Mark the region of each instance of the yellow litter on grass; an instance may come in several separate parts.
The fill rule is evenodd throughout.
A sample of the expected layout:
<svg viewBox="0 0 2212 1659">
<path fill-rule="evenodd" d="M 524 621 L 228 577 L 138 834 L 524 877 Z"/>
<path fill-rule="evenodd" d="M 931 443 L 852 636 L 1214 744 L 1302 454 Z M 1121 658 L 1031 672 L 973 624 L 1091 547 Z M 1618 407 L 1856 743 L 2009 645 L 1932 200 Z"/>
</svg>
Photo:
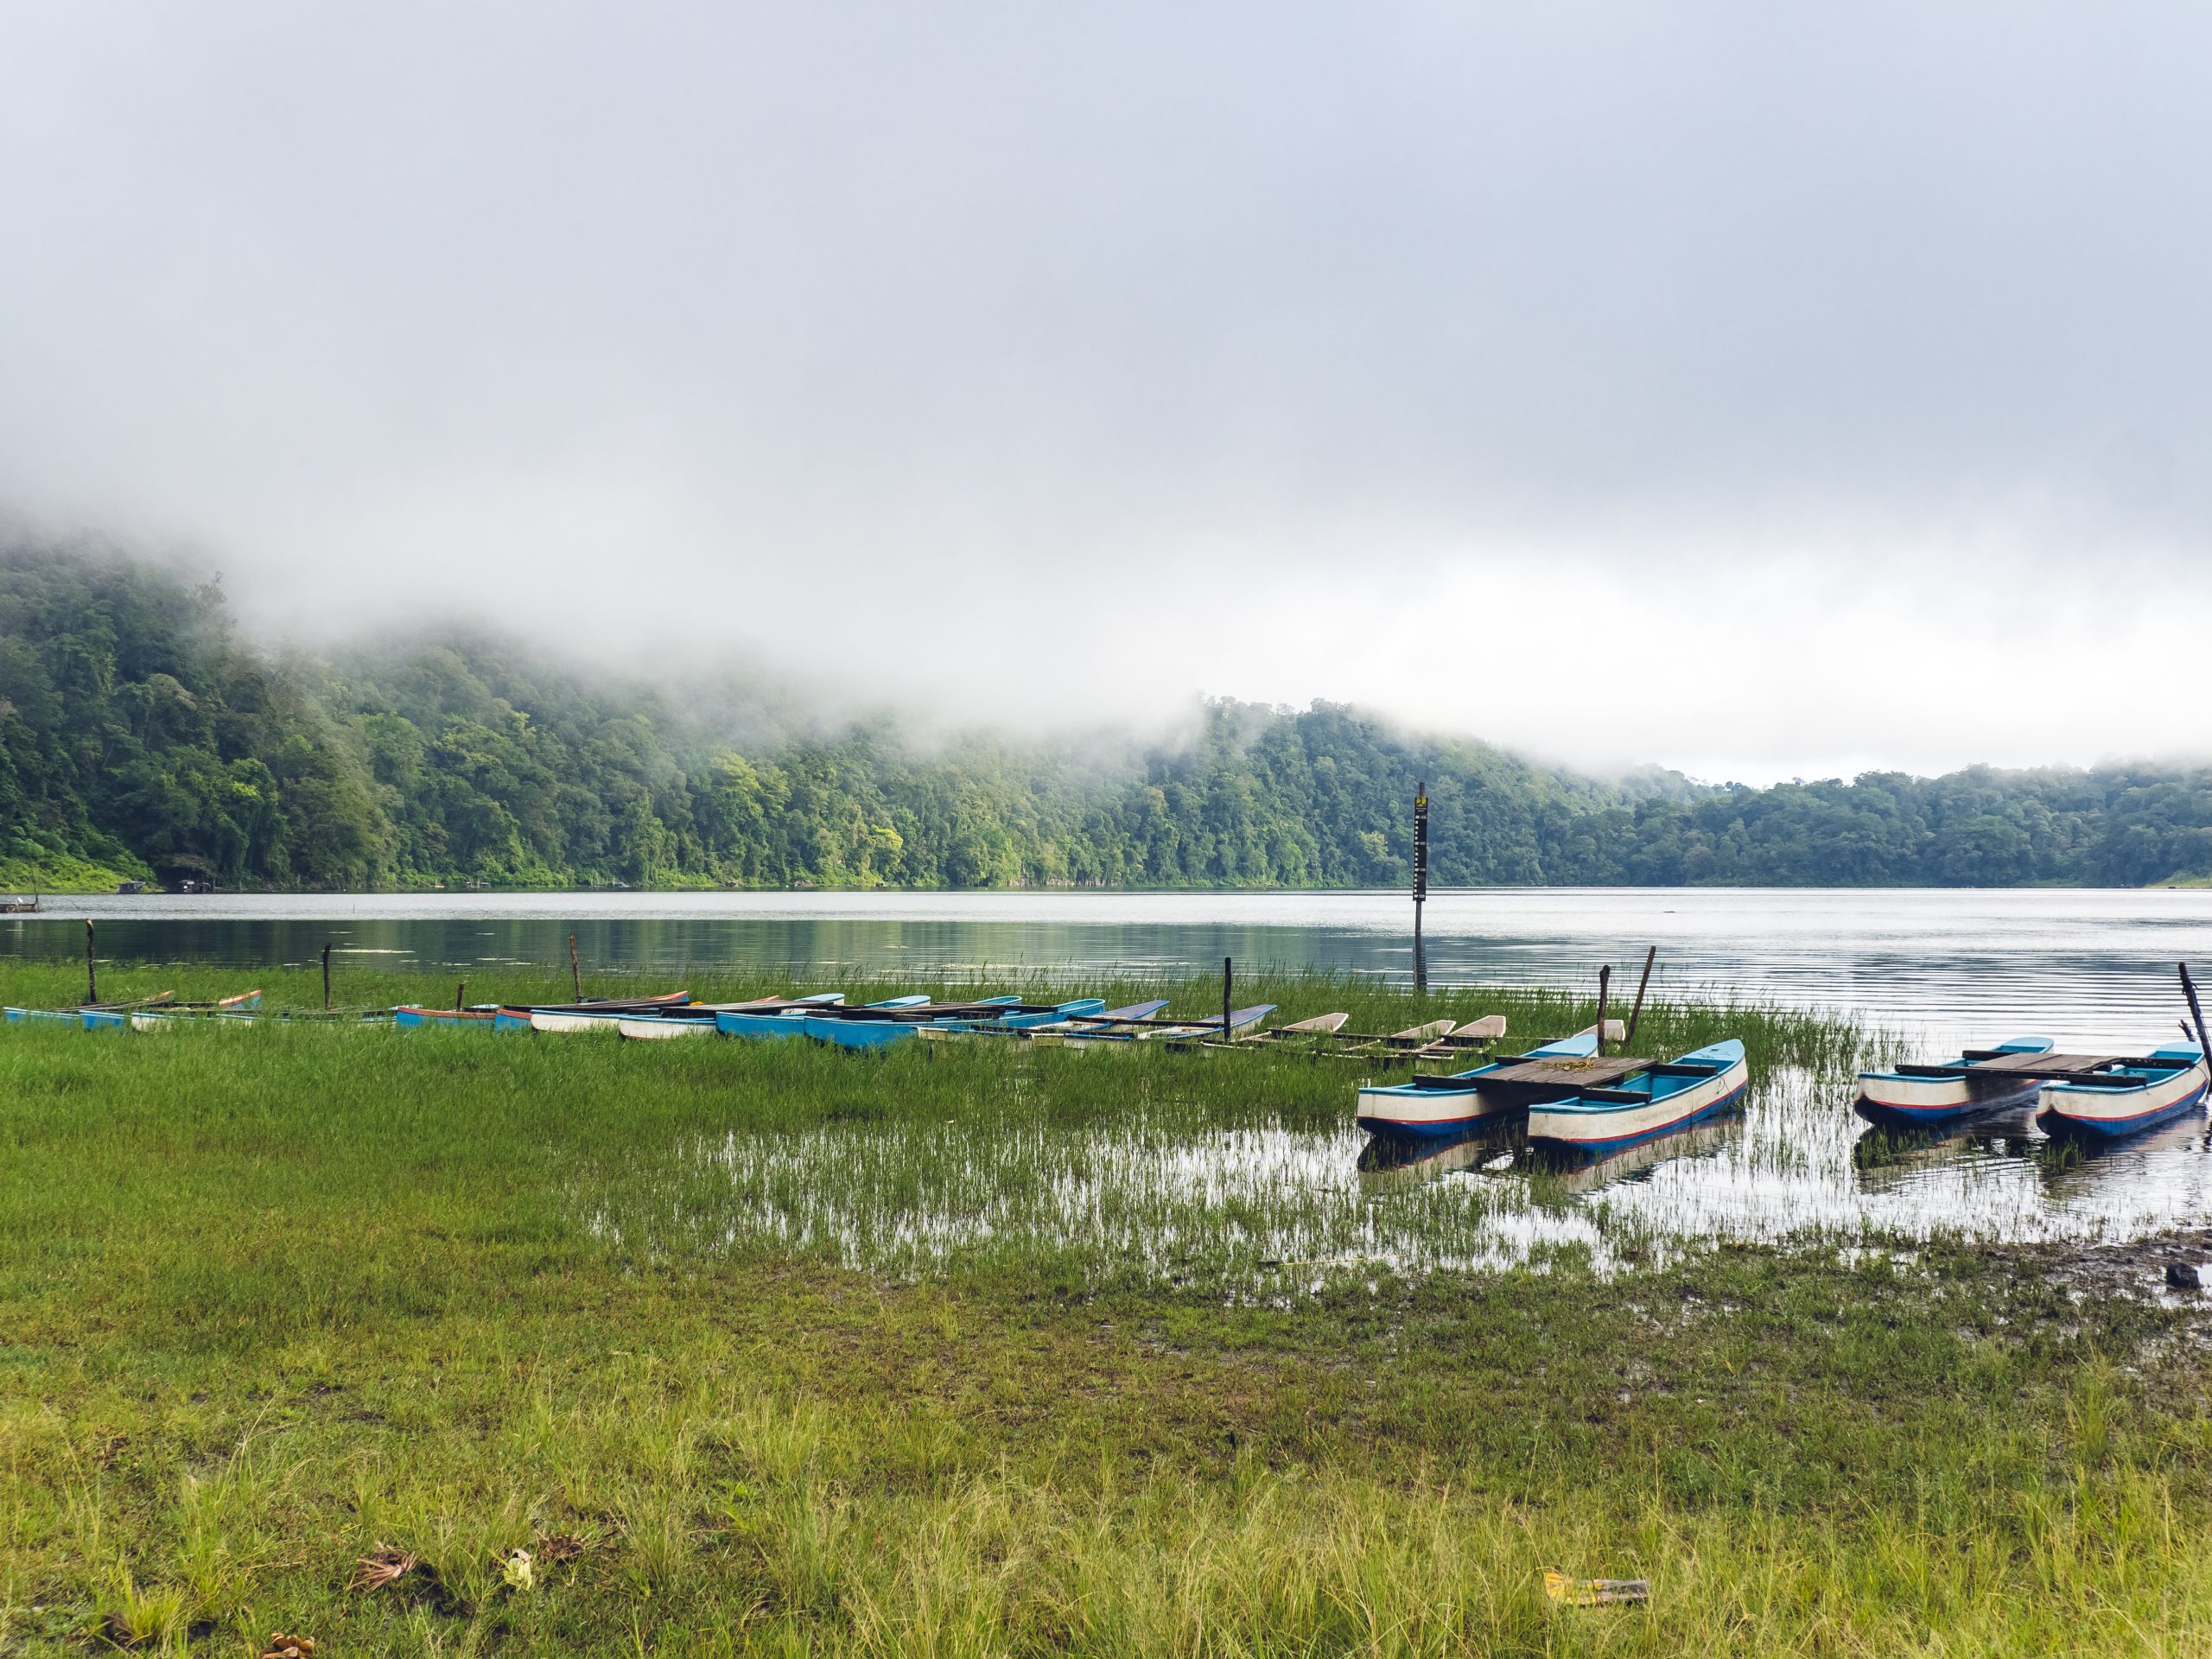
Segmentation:
<svg viewBox="0 0 2212 1659">
<path fill-rule="evenodd" d="M 1573 1605 L 1648 1602 L 1650 1596 L 1649 1580 L 1575 1580 L 1554 1568 L 1545 1570 L 1545 1591 L 1551 1601 Z"/>
</svg>

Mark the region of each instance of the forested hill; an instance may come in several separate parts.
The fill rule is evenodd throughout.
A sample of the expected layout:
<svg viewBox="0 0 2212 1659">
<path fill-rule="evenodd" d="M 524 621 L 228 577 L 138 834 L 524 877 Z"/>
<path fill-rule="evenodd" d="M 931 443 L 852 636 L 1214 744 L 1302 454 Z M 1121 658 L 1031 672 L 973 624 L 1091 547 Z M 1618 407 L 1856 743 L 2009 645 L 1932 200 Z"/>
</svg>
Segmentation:
<svg viewBox="0 0 2212 1659">
<path fill-rule="evenodd" d="M 1207 704 L 1197 734 L 1181 744 L 1020 742 L 983 736 L 920 750 L 887 726 L 856 726 L 831 737 L 791 736 L 723 689 L 710 702 L 593 678 L 499 644 L 451 639 L 325 660 L 274 655 L 238 638 L 219 593 L 148 565 L 19 547 L 0 554 L 0 887 L 97 885 L 126 874 L 248 887 L 555 886 L 1382 886 L 1406 881 L 1413 787 L 1429 780 L 1436 884 L 2142 884 L 2212 874 L 2212 772 L 2157 768 L 1897 776 L 1761 789 L 1702 789 L 1666 772 L 1605 783 L 1530 766 L 1478 741 L 1408 735 L 1345 708 L 1320 703 L 1299 713 L 1228 702 Z"/>
</svg>

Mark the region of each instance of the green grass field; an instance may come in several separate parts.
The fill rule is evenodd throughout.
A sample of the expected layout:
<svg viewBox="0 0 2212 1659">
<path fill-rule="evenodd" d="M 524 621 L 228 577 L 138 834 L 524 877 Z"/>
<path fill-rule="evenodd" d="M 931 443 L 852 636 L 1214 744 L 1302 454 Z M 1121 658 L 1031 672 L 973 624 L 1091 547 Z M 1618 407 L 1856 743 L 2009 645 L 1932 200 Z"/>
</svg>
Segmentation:
<svg viewBox="0 0 2212 1659">
<path fill-rule="evenodd" d="M 1307 1280 L 1254 1244 L 1300 1222 L 1189 1170 L 1178 1184 L 1099 1179 L 1058 1147 L 1129 1147 L 1132 1158 L 1341 1122 L 1354 1074 L 1294 1058 L 918 1046 L 870 1057 L 718 1040 L 656 1044 L 302 1025 L 141 1033 L 0 1030 L 0 1652 L 257 1651 L 275 1630 L 314 1635 L 322 1653 L 1990 1654 L 2212 1652 L 2212 1406 L 2199 1316 L 2152 1298 L 2075 1293 L 2086 1253 L 1961 1244 L 1910 1250 L 1716 1248 L 1599 1259 L 1572 1247 L 1481 1272 L 1341 1260 Z M 1342 1006 L 1370 1029 L 1498 1010 L 1531 1042 L 1588 1020 L 1587 1003 L 1282 981 L 1247 988 L 1296 1015 Z M 1808 1017 L 1669 1005 L 1647 1014 L 1648 1047 L 1673 1052 L 1733 1030 L 1761 1067 L 1848 1071 L 1869 1039 Z M 224 993 L 258 977 L 276 1002 L 319 1000 L 309 977 L 102 966 L 104 995 Z M 1649 1607 L 1560 1608 L 1543 1597 L 1542 1569 L 1652 1580 Z M 82 988 L 67 969 L 9 967 L 0 1001 L 51 1007 Z M 357 1559 L 386 1544 L 423 1563 L 384 1590 L 349 1590 Z M 341 1001 L 450 1000 L 451 988 L 348 974 Z M 1429 1201 L 1408 1236 L 1452 1240 L 1486 1223 Z M 565 988 L 524 978 L 470 985 L 470 998 L 550 999 Z M 694 980 L 702 995 L 771 988 Z"/>
</svg>

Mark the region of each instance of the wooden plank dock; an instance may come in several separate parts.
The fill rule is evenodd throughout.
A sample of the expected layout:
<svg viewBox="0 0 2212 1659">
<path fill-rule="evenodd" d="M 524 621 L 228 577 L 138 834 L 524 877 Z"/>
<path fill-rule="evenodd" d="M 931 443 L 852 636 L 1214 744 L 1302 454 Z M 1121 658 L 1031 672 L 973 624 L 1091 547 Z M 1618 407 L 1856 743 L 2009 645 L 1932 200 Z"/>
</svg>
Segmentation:
<svg viewBox="0 0 2212 1659">
<path fill-rule="evenodd" d="M 2132 1085 L 2141 1081 L 2138 1077 L 2116 1074 L 2116 1067 L 2168 1067 L 2174 1063 L 2133 1056 L 2102 1054 L 2034 1054 L 1993 1051 L 1967 1051 L 1964 1065 L 1900 1064 L 1893 1069 L 1901 1075 L 1926 1077 L 1999 1077 L 2024 1080 L 2037 1078 L 2100 1084 Z"/>
<path fill-rule="evenodd" d="M 1514 1102 L 1557 1098 L 1566 1093 L 1603 1089 L 1653 1068 L 1653 1060 L 1630 1057 L 1541 1057 L 1510 1058 L 1482 1074 L 1478 1083 L 1483 1094 Z M 1427 1080 L 1416 1078 L 1417 1086 Z"/>
</svg>

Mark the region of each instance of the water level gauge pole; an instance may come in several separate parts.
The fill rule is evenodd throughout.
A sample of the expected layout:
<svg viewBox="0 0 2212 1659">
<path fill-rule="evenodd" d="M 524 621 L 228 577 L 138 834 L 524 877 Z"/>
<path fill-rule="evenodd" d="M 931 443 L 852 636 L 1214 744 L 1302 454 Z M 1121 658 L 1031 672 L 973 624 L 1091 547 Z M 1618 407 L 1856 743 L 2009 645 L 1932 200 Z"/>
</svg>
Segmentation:
<svg viewBox="0 0 2212 1659">
<path fill-rule="evenodd" d="M 1417 994 L 1426 995 L 1426 970 L 1423 929 L 1423 913 L 1427 882 L 1428 803 L 1425 779 L 1419 783 L 1414 804 L 1413 872 L 1414 929 L 1414 985 Z"/>
</svg>

